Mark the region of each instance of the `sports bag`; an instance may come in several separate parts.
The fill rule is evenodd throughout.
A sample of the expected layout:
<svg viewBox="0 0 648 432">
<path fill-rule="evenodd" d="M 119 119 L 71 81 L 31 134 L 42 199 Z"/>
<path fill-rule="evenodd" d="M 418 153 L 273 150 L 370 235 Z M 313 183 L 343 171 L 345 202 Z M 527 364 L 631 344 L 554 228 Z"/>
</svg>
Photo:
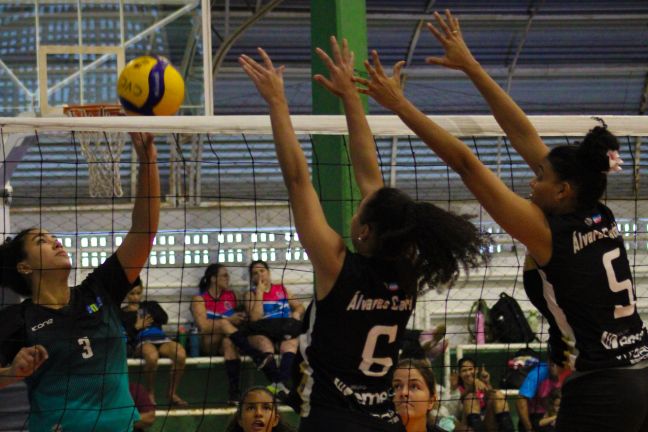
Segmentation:
<svg viewBox="0 0 648 432">
<path fill-rule="evenodd" d="M 528 343 L 537 338 L 532 330 L 517 301 L 512 297 L 502 292 L 498 301 L 490 308 L 490 322 L 493 335 L 495 341 L 503 343 Z"/>
</svg>

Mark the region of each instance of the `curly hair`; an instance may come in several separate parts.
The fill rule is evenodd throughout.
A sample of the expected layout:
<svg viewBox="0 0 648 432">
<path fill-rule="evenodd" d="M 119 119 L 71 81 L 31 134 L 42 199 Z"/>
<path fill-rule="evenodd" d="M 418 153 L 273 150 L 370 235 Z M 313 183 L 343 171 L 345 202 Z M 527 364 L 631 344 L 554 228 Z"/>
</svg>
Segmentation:
<svg viewBox="0 0 648 432">
<path fill-rule="evenodd" d="M 31 289 L 30 285 L 23 275 L 18 272 L 17 265 L 27 257 L 24 249 L 25 243 L 25 239 L 28 233 L 37 228 L 31 227 L 21 231 L 14 237 L 7 237 L 2 245 L 0 245 L 0 259 L 2 264 L 0 268 L 1 273 L 0 278 L 0 285 L 10 289 L 21 296 L 28 297 L 32 295 Z"/>
<path fill-rule="evenodd" d="M 444 210 L 428 202 L 415 201 L 400 189 L 384 187 L 377 191 L 366 204 L 358 220 L 372 228 L 377 244 L 371 256 L 383 263 L 395 265 L 399 284 L 409 296 L 420 293 L 427 287 L 431 288 L 441 284 L 451 284 L 456 281 L 462 269 L 466 272 L 487 262 L 489 258 L 488 249 L 490 238 L 487 233 L 482 233 L 469 220 L 468 216 L 455 214 Z"/>
<path fill-rule="evenodd" d="M 589 131 L 581 143 L 559 146 L 552 149 L 547 158 L 560 180 L 570 182 L 576 193 L 576 206 L 578 210 L 589 210 L 595 206 L 603 194 L 607 186 L 607 174 L 610 167 L 608 151 L 619 151 L 619 143 L 616 137 L 604 126 L 597 126 Z"/>
</svg>

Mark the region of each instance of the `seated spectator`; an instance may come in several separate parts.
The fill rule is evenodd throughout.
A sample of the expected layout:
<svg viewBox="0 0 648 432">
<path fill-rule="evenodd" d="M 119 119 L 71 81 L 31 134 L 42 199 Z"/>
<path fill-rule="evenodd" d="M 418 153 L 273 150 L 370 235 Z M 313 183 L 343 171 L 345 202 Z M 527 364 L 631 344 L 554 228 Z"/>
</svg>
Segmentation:
<svg viewBox="0 0 648 432">
<path fill-rule="evenodd" d="M 406 358 L 399 362 L 394 372 L 392 380 L 394 392 L 394 402 L 396 410 L 406 428 L 406 432 L 418 432 L 422 431 L 435 432 L 454 431 L 455 423 L 452 418 L 440 416 L 438 412 L 438 398 L 436 392 L 436 383 L 431 364 L 427 360 Z"/>
<path fill-rule="evenodd" d="M 283 284 L 272 284 L 268 263 L 264 261 L 252 261 L 249 267 L 249 274 L 252 284 L 250 292 L 246 293 L 246 306 L 250 321 L 248 328 L 251 345 L 265 354 L 266 360 L 259 366 L 271 383 L 276 384 L 278 390 L 287 392 L 286 384 L 290 377 L 291 368 L 298 346 L 297 336 L 301 333 L 301 320 L 304 312 L 304 308 L 300 301 L 292 295 Z M 281 355 L 280 364 L 278 369 L 274 359 L 275 343 L 279 344 L 279 351 Z"/>
<path fill-rule="evenodd" d="M 548 396 L 545 401 L 545 413 L 539 421 L 539 425 L 538 432 L 555 432 L 556 421 L 558 413 L 560 408 L 561 396 L 561 389 L 555 388 Z"/>
<path fill-rule="evenodd" d="M 542 362 L 528 373 L 519 390 L 519 396 L 516 403 L 519 419 L 518 429 L 522 432 L 536 432 L 540 430 L 539 421 L 545 416 L 547 399 L 552 391 L 560 388 L 565 377 L 559 365 L 551 361 L 547 362 Z"/>
<path fill-rule="evenodd" d="M 283 422 L 277 407 L 275 396 L 267 389 L 263 387 L 252 387 L 243 394 L 241 398 L 241 403 L 226 429 L 226 432 L 292 432 L 295 430 Z"/>
<path fill-rule="evenodd" d="M 168 398 L 171 406 L 188 406 L 187 402 L 177 395 L 177 389 L 183 375 L 186 357 L 186 353 L 184 347 L 170 339 L 162 329 L 162 325 L 167 323 L 169 317 L 157 301 L 141 301 L 143 289 L 141 285 L 136 285 L 126 296 L 127 305 L 122 308 L 122 320 L 133 355 L 144 359 L 144 366 L 145 384 L 151 400 L 155 405 L 155 375 L 158 365 L 159 355 L 171 359 L 172 364 L 169 381 Z"/>
<path fill-rule="evenodd" d="M 149 428 L 154 424 L 156 416 L 155 411 L 156 407 L 152 400 L 151 400 L 147 390 L 139 383 L 131 382 L 129 385 L 129 390 L 135 404 L 136 408 L 140 414 L 140 419 L 134 425 L 134 432 L 142 432 Z"/>
<path fill-rule="evenodd" d="M 470 428 L 477 432 L 493 431 L 504 432 L 510 432 L 514 430 L 509 408 L 504 395 L 501 391 L 493 388 L 490 383 L 490 375 L 483 365 L 479 371 L 479 377 L 477 377 L 477 368 L 475 360 L 467 356 L 458 361 L 459 374 L 458 379 L 458 388 L 460 392 L 463 408 L 462 425 Z"/>
<path fill-rule="evenodd" d="M 228 268 L 223 265 L 218 263 L 209 265 L 199 283 L 199 295 L 193 297 L 191 307 L 192 315 L 201 335 L 201 351 L 210 356 L 223 354 L 225 362 L 225 369 L 228 379 L 229 404 L 234 405 L 238 400 L 240 391 L 239 384 L 241 365 L 238 351 L 230 337 L 245 320 L 246 316 L 238 303 L 234 291 L 230 289 Z"/>
</svg>

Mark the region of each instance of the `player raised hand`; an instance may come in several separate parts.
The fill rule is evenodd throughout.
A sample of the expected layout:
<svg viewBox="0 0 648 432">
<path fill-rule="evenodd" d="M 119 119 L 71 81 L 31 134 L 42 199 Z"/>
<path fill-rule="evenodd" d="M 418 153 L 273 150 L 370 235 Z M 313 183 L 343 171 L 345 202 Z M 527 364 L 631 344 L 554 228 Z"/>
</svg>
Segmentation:
<svg viewBox="0 0 648 432">
<path fill-rule="evenodd" d="M 253 82 L 261 96 L 265 99 L 267 103 L 271 105 L 276 102 L 285 101 L 283 73 L 285 66 L 275 68 L 271 60 L 266 51 L 261 48 L 257 48 L 262 60 L 261 64 L 250 57 L 244 54 L 239 57 L 239 63 L 243 69 Z"/>
<path fill-rule="evenodd" d="M 315 49 L 316 54 L 320 57 L 329 72 L 329 78 L 317 73 L 313 78 L 326 89 L 338 97 L 343 97 L 346 95 L 356 95 L 357 91 L 353 81 L 354 71 L 354 53 L 349 50 L 347 38 L 343 39 L 340 45 L 334 35 L 330 39 L 332 58 L 323 50 L 319 47 Z"/>
<path fill-rule="evenodd" d="M 453 16 L 449 10 L 445 10 L 445 20 L 437 11 L 434 14 L 439 29 L 431 22 L 427 23 L 427 28 L 441 44 L 445 52 L 444 57 L 427 57 L 425 63 L 439 65 L 449 68 L 465 71 L 474 66 L 479 65 L 473 56 L 465 42 L 462 35 L 459 20 Z"/>
<path fill-rule="evenodd" d="M 41 345 L 34 345 L 34 346 L 22 348 L 15 356 L 10 368 L 10 375 L 15 377 L 18 379 L 23 379 L 32 375 L 48 358 L 47 350 Z"/>
<path fill-rule="evenodd" d="M 367 88 L 358 88 L 359 92 L 370 96 L 383 106 L 388 109 L 395 111 L 403 104 L 407 103 L 407 99 L 404 96 L 401 86 L 401 70 L 405 63 L 404 61 L 399 61 L 394 65 L 391 77 L 386 74 L 383 68 L 376 50 L 371 51 L 373 65 L 367 61 L 363 62 L 369 76 L 369 79 L 362 78 L 357 76 L 353 77 L 353 81 L 362 85 Z"/>
<path fill-rule="evenodd" d="M 150 133 L 131 132 L 130 134 L 133 145 L 139 160 L 142 162 L 148 162 L 155 161 L 157 157 L 157 152 L 156 148 L 154 144 L 154 136 Z"/>
</svg>

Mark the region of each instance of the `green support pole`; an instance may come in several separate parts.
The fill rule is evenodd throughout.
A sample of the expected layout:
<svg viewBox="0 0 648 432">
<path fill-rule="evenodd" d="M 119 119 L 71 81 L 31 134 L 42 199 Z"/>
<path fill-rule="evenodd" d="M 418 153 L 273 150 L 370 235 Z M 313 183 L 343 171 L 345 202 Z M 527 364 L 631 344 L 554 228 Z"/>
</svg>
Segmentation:
<svg viewBox="0 0 648 432">
<path fill-rule="evenodd" d="M 313 183 L 319 194 L 328 222 L 345 240 L 350 247 L 350 221 L 360 196 L 353 174 L 346 144 L 349 138 L 340 136 L 313 135 Z M 311 0 L 311 21 L 312 75 L 320 73 L 328 76 L 327 70 L 314 51 L 315 47 L 320 47 L 330 54 L 329 36 L 335 35 L 338 40 L 347 39 L 351 50 L 355 53 L 356 70 L 364 70 L 363 62 L 367 56 L 366 0 Z M 339 98 L 331 94 L 313 80 L 312 87 L 312 114 L 344 114 L 343 106 Z M 364 101 L 366 111 L 366 97 Z"/>
</svg>

